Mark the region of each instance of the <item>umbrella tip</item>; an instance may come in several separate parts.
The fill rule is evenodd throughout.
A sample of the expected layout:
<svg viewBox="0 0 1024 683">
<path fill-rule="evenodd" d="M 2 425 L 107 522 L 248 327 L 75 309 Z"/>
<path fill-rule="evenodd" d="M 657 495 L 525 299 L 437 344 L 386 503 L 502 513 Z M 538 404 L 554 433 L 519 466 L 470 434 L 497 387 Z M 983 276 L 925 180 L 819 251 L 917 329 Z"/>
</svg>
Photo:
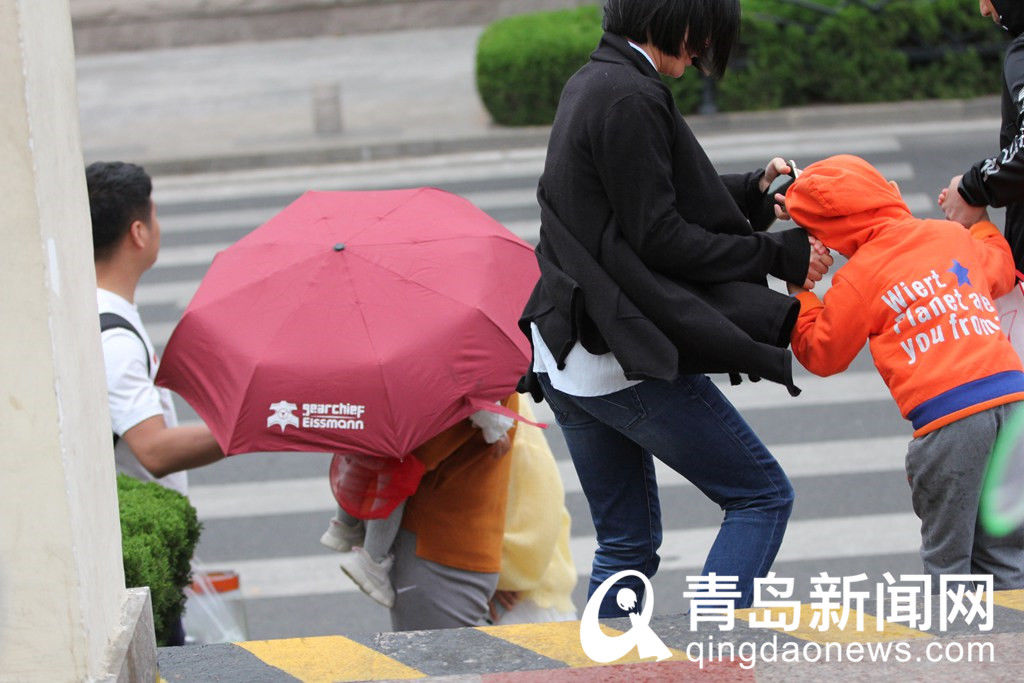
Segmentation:
<svg viewBox="0 0 1024 683">
<path fill-rule="evenodd" d="M 333 249 L 338 252 L 343 251 L 346 247 L 347 246 L 343 243 L 338 243 L 334 245 Z"/>
</svg>

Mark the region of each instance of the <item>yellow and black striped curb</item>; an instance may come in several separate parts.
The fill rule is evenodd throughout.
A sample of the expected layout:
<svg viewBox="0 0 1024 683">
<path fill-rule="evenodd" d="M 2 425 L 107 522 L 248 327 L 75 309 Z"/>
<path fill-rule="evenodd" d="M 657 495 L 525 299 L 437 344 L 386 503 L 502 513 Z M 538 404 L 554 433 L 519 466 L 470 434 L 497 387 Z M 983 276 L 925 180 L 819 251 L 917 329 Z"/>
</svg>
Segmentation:
<svg viewBox="0 0 1024 683">
<path fill-rule="evenodd" d="M 161 649 L 158 662 L 162 678 L 168 682 L 191 681 L 329 682 L 363 680 L 397 680 L 441 676 L 465 677 L 489 683 L 572 680 L 679 680 L 697 672 L 717 680 L 755 680 L 764 667 L 743 667 L 740 661 L 699 661 L 695 653 L 726 643 L 751 643 L 751 649 L 772 641 L 780 647 L 786 643 L 875 643 L 986 640 L 995 644 L 995 681 L 1004 673 L 1017 680 L 1024 664 L 1024 590 L 997 592 L 994 597 L 994 624 L 991 631 L 980 632 L 977 623 L 954 622 L 945 632 L 939 632 L 939 604 L 932 604 L 932 628 L 928 633 L 896 623 L 883 623 L 877 631 L 872 601 L 865 602 L 863 631 L 856 628 L 858 614 L 851 611 L 844 630 L 833 626 L 824 632 L 811 625 L 812 611 L 808 604 L 801 609 L 801 624 L 794 630 L 751 628 L 747 622 L 752 610 L 737 611 L 734 628 L 722 632 L 715 625 L 701 624 L 699 630 L 690 630 L 687 616 L 655 617 L 649 626 L 672 651 L 672 658 L 656 663 L 639 659 L 635 650 L 613 665 L 601 666 L 584 655 L 579 642 L 579 621 L 379 634 L 365 643 L 338 636 L 328 636 Z M 604 621 L 602 629 L 611 636 L 628 629 L 629 620 Z M 927 670 L 937 674 L 938 663 Z M 920 653 L 921 646 L 907 652 Z"/>
</svg>

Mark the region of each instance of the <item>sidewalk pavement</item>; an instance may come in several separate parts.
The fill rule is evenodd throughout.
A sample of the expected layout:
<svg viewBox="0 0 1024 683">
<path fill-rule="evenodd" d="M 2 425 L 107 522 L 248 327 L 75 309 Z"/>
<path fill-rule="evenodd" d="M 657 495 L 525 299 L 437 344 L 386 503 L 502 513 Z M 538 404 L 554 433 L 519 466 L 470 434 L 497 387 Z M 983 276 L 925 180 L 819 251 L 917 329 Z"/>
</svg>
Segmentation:
<svg viewBox="0 0 1024 683">
<path fill-rule="evenodd" d="M 301 165 L 546 145 L 547 127 L 511 129 L 493 125 L 476 92 L 474 78 L 476 44 L 483 27 L 450 28 L 79 56 L 77 64 L 81 134 L 86 161 L 121 159 L 141 163 L 154 174 L 174 174 L 259 167 Z M 806 107 L 776 111 L 687 117 L 696 134 L 719 134 L 974 118 L 995 118 L 999 109 L 995 97 L 968 100 L 908 102 L 867 105 Z M 321 115 L 320 134 L 315 123 L 317 110 Z"/>
<path fill-rule="evenodd" d="M 885 623 L 882 631 L 876 630 L 874 601 L 864 601 L 864 630 L 855 630 L 857 615 L 852 611 L 845 629 L 834 625 L 824 632 L 813 625 L 813 609 L 803 604 L 799 627 L 790 631 L 748 626 L 749 610 L 737 611 L 733 628 L 720 631 L 717 624 L 702 624 L 692 632 L 685 616 L 655 617 L 649 627 L 671 651 L 671 657 L 656 663 L 651 656 L 640 660 L 636 648 L 615 662 L 601 666 L 581 651 L 579 621 L 380 634 L 364 643 L 337 636 L 160 649 L 158 660 L 162 679 L 169 682 L 248 681 L 275 683 L 426 678 L 439 681 L 499 683 L 561 683 L 567 681 L 675 681 L 695 679 L 726 682 L 861 681 L 1020 681 L 1024 655 L 1024 590 L 995 593 L 991 630 L 980 629 L 981 617 L 959 617 L 942 633 L 938 600 L 927 610 L 919 598 L 917 614 L 931 614 L 931 628 L 927 633 L 898 623 Z M 603 621 L 606 635 L 616 636 L 632 629 L 629 619 Z"/>
<path fill-rule="evenodd" d="M 544 145 L 547 129 L 508 131 L 492 126 L 474 88 L 475 45 L 482 27 L 455 28 L 82 56 L 77 59 L 81 130 L 86 161 L 117 158 L 141 162 L 157 174 L 342 161 L 466 150 L 498 143 Z M 340 132 L 315 132 L 315 109 L 325 110 L 326 124 L 341 123 Z M 332 103 L 339 110 L 336 118 L 330 111 Z"/>
</svg>

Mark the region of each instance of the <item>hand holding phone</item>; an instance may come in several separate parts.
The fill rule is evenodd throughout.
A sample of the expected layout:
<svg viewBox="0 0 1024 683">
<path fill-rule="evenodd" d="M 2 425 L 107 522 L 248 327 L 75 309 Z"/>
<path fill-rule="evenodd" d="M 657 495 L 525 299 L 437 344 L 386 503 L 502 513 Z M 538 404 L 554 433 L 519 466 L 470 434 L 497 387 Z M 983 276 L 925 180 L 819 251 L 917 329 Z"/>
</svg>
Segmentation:
<svg viewBox="0 0 1024 683">
<path fill-rule="evenodd" d="M 768 196 L 773 197 L 777 194 L 784 194 L 793 181 L 799 176 L 800 172 L 794 160 L 788 160 L 787 163 L 790 169 L 790 173 L 780 174 L 770 183 L 766 192 Z"/>
</svg>

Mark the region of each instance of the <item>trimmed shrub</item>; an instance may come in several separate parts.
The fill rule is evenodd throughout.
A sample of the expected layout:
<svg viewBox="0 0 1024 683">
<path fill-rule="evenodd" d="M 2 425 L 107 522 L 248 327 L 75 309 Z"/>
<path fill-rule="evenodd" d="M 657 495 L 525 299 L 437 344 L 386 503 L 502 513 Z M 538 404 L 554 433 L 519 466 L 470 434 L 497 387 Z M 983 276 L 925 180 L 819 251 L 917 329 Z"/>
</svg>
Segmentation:
<svg viewBox="0 0 1024 683">
<path fill-rule="evenodd" d="M 128 587 L 146 586 L 150 587 L 156 635 L 158 645 L 166 645 L 172 628 L 183 613 L 185 599 L 182 589 L 190 583 L 190 562 L 201 528 L 194 509 L 187 498 L 176 492 L 154 483 L 146 483 L 119 473 L 117 480 L 125 580 Z"/>
<path fill-rule="evenodd" d="M 970 97 L 998 92 L 1005 34 L 959 0 L 743 0 L 741 35 L 725 78 L 716 85 L 716 105 L 723 111 L 766 109 L 803 104 L 893 101 L 906 99 Z M 504 125 L 551 124 L 563 84 L 587 59 L 600 37 L 601 10 L 597 5 L 569 11 L 521 15 L 493 23 L 480 38 L 477 54 L 477 86 L 484 103 L 496 122 Z M 704 81 L 695 71 L 679 79 L 664 79 L 683 114 L 698 110 Z"/>
<path fill-rule="evenodd" d="M 567 79 L 587 61 L 602 35 L 600 7 L 586 6 L 571 10 L 535 13 L 509 17 L 491 24 L 480 37 L 477 48 L 476 69 L 477 88 L 482 100 L 495 122 L 504 125 L 532 125 L 549 124 L 553 119 L 561 91 Z"/>
</svg>

